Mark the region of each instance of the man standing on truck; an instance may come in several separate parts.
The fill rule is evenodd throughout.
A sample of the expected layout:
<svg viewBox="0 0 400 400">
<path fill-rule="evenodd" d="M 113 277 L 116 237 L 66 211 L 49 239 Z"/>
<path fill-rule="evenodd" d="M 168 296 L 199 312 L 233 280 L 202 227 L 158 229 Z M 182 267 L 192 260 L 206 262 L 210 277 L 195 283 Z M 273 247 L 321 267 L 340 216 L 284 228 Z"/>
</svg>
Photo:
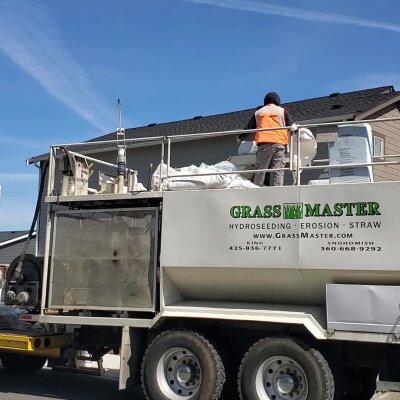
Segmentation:
<svg viewBox="0 0 400 400">
<path fill-rule="evenodd" d="M 275 130 L 259 131 L 254 134 L 242 134 L 237 138 L 240 140 L 249 139 L 251 135 L 255 140 L 258 147 L 256 155 L 256 169 L 277 169 L 284 168 L 284 164 L 285 150 L 288 143 L 288 130 L 280 129 Z M 276 92 L 270 92 L 264 98 L 264 106 L 258 107 L 245 129 L 275 128 L 279 128 L 292 125 L 293 121 L 287 110 L 280 106 L 281 102 L 280 97 Z M 283 186 L 284 171 L 270 172 L 270 186 Z M 265 178 L 266 172 L 260 172 L 255 174 L 254 183 L 259 186 L 263 186 Z"/>
</svg>

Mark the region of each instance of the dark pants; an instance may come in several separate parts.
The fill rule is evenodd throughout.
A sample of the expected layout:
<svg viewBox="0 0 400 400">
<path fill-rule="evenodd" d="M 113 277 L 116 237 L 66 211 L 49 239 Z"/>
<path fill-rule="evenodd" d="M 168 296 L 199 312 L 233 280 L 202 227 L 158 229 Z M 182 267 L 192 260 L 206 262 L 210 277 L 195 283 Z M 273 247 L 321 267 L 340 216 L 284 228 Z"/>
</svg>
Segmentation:
<svg viewBox="0 0 400 400">
<path fill-rule="evenodd" d="M 258 149 L 256 155 L 256 169 L 275 169 L 284 168 L 285 146 L 281 144 L 267 143 L 262 143 L 258 145 Z M 284 171 L 270 172 L 270 186 L 282 186 L 284 177 Z M 255 174 L 254 183 L 259 186 L 263 186 L 266 172 L 260 172 Z"/>
</svg>

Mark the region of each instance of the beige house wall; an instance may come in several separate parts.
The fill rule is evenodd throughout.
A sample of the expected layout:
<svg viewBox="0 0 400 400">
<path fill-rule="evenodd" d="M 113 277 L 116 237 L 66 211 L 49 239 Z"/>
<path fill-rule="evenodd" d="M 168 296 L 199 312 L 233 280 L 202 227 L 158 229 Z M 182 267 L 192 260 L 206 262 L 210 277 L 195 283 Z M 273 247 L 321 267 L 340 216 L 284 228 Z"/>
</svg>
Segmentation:
<svg viewBox="0 0 400 400">
<path fill-rule="evenodd" d="M 371 123 L 373 135 L 384 139 L 384 155 L 391 155 L 395 154 L 400 155 L 400 121 L 396 121 L 375 123 Z M 377 166 L 373 168 L 374 181 L 378 182 L 383 181 L 396 181 L 400 180 L 400 165 L 388 165 L 386 166 Z M 367 119 L 380 118 L 400 118 L 400 107 L 396 104 L 371 116 L 367 117 Z"/>
</svg>

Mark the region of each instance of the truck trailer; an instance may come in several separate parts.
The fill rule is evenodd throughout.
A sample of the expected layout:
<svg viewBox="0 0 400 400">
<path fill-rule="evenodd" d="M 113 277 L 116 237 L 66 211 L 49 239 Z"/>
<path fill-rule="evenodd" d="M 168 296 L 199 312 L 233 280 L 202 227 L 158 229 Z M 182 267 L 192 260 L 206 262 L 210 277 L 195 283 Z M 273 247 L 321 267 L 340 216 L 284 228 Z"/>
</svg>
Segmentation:
<svg viewBox="0 0 400 400">
<path fill-rule="evenodd" d="M 171 176 L 171 137 L 135 139 L 118 138 L 111 143 L 118 148 L 118 163 L 114 165 L 92 157 L 90 152 L 75 152 L 76 144 L 51 146 L 48 163 L 43 169 L 41 188 L 48 184 L 42 212 L 46 213 L 45 257 L 21 255 L 8 270 L 5 303 L 24 310 L 20 317 L 30 328 L 0 333 L 1 359 L 6 370 L 32 372 L 42 367 L 47 359 L 58 365 L 73 359 L 79 351 L 86 351 L 94 361 L 111 351 L 120 354 L 120 390 L 141 384 L 147 400 L 235 400 L 309 400 L 370 399 L 378 385 L 381 390 L 398 390 L 400 382 L 400 260 L 397 252 L 400 224 L 397 202 L 400 197 L 400 182 L 373 182 L 372 167 L 379 165 L 399 165 L 398 155 L 389 155 L 362 160 L 354 156 L 354 143 L 368 143 L 369 123 L 386 123 L 387 119 L 341 124 L 321 124 L 331 129 L 314 143 L 332 146 L 332 159 L 303 162 L 301 129 L 314 129 L 312 125 L 296 126 L 291 135 L 291 151 L 285 172 L 293 175 L 293 185 L 280 187 L 200 188 L 167 191 L 165 183 L 177 179 L 192 184 L 197 178 L 184 173 Z M 161 149 L 159 173 L 151 190 L 138 189 L 138 177 L 125 160 L 123 146 L 151 139 L 159 141 Z M 327 171 L 328 178 L 316 184 L 301 184 L 301 172 L 318 169 Z M 233 177 L 257 172 L 254 167 L 226 172 L 201 172 L 197 177 Z M 95 172 L 100 175 L 101 188 L 90 189 Z M 341 161 L 334 157 L 335 147 L 340 146 Z M 240 131 L 214 133 L 237 135 Z"/>
</svg>

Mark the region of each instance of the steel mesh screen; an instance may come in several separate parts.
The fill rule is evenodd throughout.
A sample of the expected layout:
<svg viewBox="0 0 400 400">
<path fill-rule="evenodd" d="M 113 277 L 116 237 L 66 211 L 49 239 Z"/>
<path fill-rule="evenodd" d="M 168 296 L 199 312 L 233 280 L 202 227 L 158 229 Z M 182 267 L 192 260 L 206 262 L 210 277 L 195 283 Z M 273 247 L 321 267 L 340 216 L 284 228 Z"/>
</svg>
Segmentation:
<svg viewBox="0 0 400 400">
<path fill-rule="evenodd" d="M 154 283 L 158 218 L 157 209 L 151 208 L 144 209 L 80 211 L 58 212 L 55 217 L 51 266 L 52 270 L 51 279 L 50 306 L 61 308 L 95 309 L 144 310 L 154 309 Z"/>
</svg>

